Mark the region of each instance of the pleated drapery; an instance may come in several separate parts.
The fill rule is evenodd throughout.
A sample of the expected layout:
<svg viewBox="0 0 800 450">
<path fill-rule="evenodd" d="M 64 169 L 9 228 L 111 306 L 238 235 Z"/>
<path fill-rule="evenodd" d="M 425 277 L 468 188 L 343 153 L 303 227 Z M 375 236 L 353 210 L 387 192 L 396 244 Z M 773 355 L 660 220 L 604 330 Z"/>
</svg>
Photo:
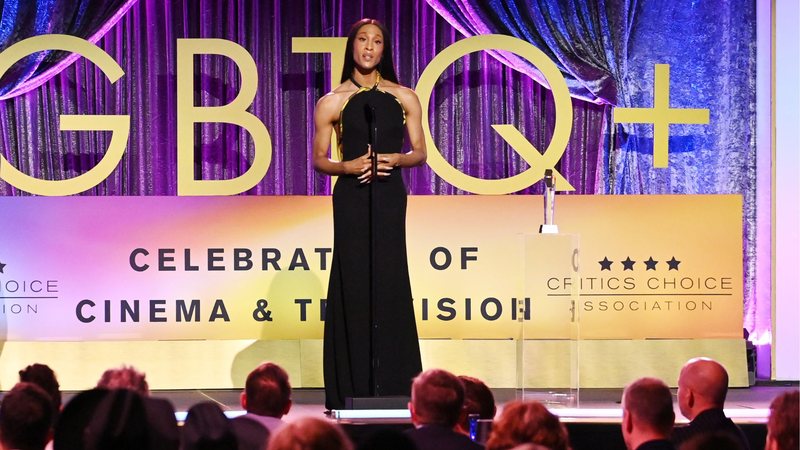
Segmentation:
<svg viewBox="0 0 800 450">
<path fill-rule="evenodd" d="M 273 163 L 263 180 L 246 194 L 265 195 L 310 195 L 330 193 L 329 178 L 314 173 L 310 156 L 314 103 L 330 88 L 328 56 L 291 52 L 291 37 L 345 37 L 350 25 L 364 15 L 385 21 L 393 36 L 395 61 L 401 83 L 414 87 L 422 71 L 436 54 L 462 36 L 422 0 L 398 1 L 254 2 L 242 0 L 169 2 L 140 0 L 97 43 L 121 65 L 126 75 L 112 87 L 98 69 L 82 58 L 36 90 L 0 103 L 1 148 L 8 161 L 25 173 L 44 179 L 67 179 L 85 172 L 99 161 L 108 145 L 107 133 L 61 132 L 55 127 L 59 114 L 130 114 L 131 133 L 123 160 L 108 179 L 83 195 L 176 195 L 176 40 L 184 38 L 222 38 L 241 44 L 252 56 L 259 69 L 259 91 L 250 110 L 268 127 L 273 145 Z M 431 131 L 440 150 L 456 168 L 474 177 L 504 178 L 526 170 L 527 164 L 491 128 L 492 124 L 513 124 L 538 148 L 547 148 L 555 121 L 552 94 L 529 77 L 507 67 L 481 51 L 461 58 L 441 76 L 431 99 Z M 580 194 L 605 191 L 606 106 L 575 100 L 572 138 L 559 167 Z M 249 133 L 233 125 L 198 124 L 196 141 L 197 179 L 230 179 L 243 173 L 252 162 L 253 146 Z M 195 65 L 196 104 L 205 106 L 229 103 L 239 91 L 238 69 L 231 61 L 219 56 L 200 56 Z M 453 194 L 462 192 L 436 176 L 427 166 L 406 171 L 411 194 Z M 7 195 L 27 195 L 1 180 L 0 191 Z M 538 184 L 521 192 L 541 192 Z"/>
</svg>

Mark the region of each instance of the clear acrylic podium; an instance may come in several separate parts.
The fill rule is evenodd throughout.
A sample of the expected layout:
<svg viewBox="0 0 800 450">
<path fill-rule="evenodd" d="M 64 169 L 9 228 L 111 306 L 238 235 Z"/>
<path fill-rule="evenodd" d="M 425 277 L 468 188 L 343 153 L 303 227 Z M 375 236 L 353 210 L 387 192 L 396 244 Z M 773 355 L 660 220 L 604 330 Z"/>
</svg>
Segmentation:
<svg viewBox="0 0 800 450">
<path fill-rule="evenodd" d="M 578 407 L 580 403 L 580 353 L 581 347 L 580 312 L 581 308 L 580 285 L 580 240 L 577 234 L 546 234 L 532 233 L 520 236 L 524 242 L 524 268 L 523 283 L 524 291 L 530 300 L 522 301 L 517 316 L 518 330 L 517 341 L 517 398 L 521 400 L 536 400 L 548 407 Z"/>
</svg>

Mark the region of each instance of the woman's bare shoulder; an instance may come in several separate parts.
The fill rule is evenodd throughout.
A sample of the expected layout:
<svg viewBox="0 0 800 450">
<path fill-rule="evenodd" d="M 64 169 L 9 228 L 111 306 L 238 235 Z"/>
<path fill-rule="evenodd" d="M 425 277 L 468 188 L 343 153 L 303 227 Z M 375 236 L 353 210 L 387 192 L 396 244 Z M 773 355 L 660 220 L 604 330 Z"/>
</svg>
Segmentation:
<svg viewBox="0 0 800 450">
<path fill-rule="evenodd" d="M 340 85 L 330 92 L 321 97 L 317 103 L 318 108 L 324 107 L 327 108 L 339 109 L 346 99 L 356 91 L 356 88 L 349 81 Z"/>
<path fill-rule="evenodd" d="M 399 84 L 386 80 L 382 81 L 382 88 L 393 95 L 400 100 L 405 107 L 409 106 L 420 103 L 414 90 Z"/>
</svg>

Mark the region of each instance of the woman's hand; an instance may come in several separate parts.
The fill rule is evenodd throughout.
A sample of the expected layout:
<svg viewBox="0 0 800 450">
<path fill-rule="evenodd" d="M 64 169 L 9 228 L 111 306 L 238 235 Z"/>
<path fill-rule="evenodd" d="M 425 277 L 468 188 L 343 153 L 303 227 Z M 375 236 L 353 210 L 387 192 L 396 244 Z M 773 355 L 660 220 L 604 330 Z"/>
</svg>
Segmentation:
<svg viewBox="0 0 800 450">
<path fill-rule="evenodd" d="M 360 182 L 365 183 L 371 182 L 373 177 L 371 161 L 372 153 L 371 146 L 368 146 L 367 153 L 353 160 L 342 162 L 343 166 L 344 174 L 349 175 L 357 175 Z M 398 153 L 377 154 L 377 177 L 384 177 L 389 176 L 394 168 L 399 166 L 401 161 L 402 155 Z"/>
<path fill-rule="evenodd" d="M 385 154 L 378 154 L 378 176 L 389 176 L 394 168 L 400 166 L 402 155 L 399 153 L 389 153 Z"/>
<path fill-rule="evenodd" d="M 355 159 L 342 162 L 343 171 L 345 175 L 356 175 L 361 183 L 369 183 L 371 180 L 371 151 L 368 147 L 367 153 Z"/>
</svg>

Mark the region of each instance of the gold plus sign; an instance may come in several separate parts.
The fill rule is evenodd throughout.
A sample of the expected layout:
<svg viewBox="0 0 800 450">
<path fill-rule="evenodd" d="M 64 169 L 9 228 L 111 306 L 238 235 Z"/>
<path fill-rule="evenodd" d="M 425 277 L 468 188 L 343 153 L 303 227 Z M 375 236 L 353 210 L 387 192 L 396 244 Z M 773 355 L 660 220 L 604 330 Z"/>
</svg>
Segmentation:
<svg viewBox="0 0 800 450">
<path fill-rule="evenodd" d="M 670 77 L 668 64 L 655 64 L 654 97 L 654 108 L 613 108 L 613 123 L 652 123 L 654 127 L 653 134 L 653 167 L 658 168 L 666 168 L 668 164 L 668 148 L 669 124 L 709 124 L 709 109 L 690 109 L 670 108 L 670 88 L 669 81 Z"/>
</svg>

